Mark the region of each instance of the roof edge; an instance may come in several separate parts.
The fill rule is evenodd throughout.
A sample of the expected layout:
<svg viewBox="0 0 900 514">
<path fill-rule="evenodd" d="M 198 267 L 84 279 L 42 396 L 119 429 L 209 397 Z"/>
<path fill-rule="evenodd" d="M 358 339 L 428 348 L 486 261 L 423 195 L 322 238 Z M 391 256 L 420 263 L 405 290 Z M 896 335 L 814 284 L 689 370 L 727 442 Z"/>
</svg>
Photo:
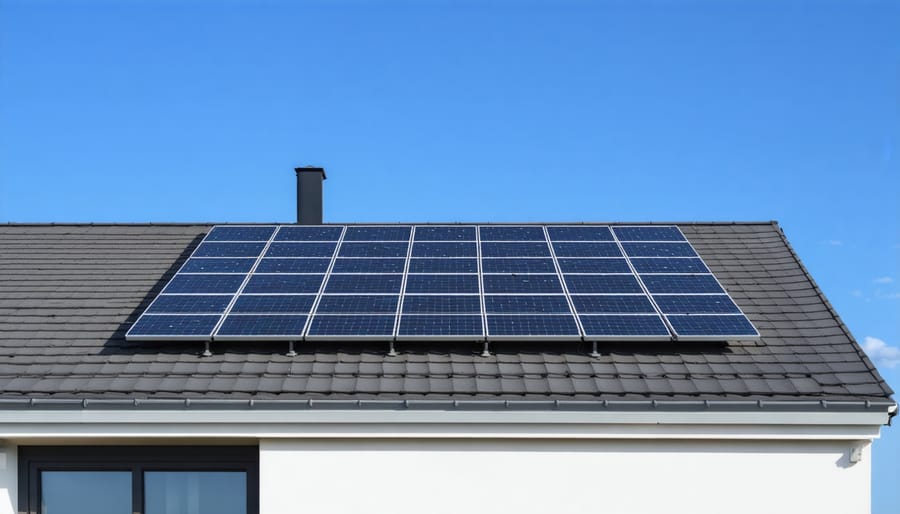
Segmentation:
<svg viewBox="0 0 900 514">
<path fill-rule="evenodd" d="M 886 396 L 890 397 L 894 392 L 880 374 L 875 365 L 870 360 L 832 304 L 827 298 L 824 293 L 807 268 L 803 263 L 786 236 L 784 229 L 775 223 L 775 225 L 783 242 L 798 266 L 805 275 L 819 298 L 830 312 L 841 329 L 856 349 L 857 354 L 872 374 L 882 389 Z"/>
<path fill-rule="evenodd" d="M 591 221 L 557 221 L 553 222 L 523 221 L 507 221 L 503 222 L 491 221 L 449 221 L 439 222 L 401 221 L 385 222 L 381 221 L 363 222 L 331 222 L 323 224 L 338 226 L 347 225 L 351 226 L 392 225 L 528 225 L 563 225 L 567 226 L 574 225 L 678 225 L 682 226 L 701 225 L 772 225 L 779 226 L 776 220 L 761 221 Z M 128 227 L 161 226 L 193 226 L 238 225 L 245 226 L 296 225 L 295 222 L 278 221 L 266 222 L 222 222 L 208 221 L 186 222 L 18 222 L 8 221 L 1 224 L 6 226 L 49 227 L 121 226 Z"/>
<path fill-rule="evenodd" d="M 892 418 L 896 413 L 898 404 L 889 400 L 830 401 L 826 400 L 805 400 L 791 401 L 769 400 L 603 400 L 595 401 L 571 400 L 332 400 L 317 399 L 295 400 L 260 399 L 94 399 L 32 398 L 10 399 L 0 399 L 0 411 L 27 410 L 224 410 L 424 410 L 472 411 L 616 411 L 700 412 L 705 411 L 728 412 L 757 412 L 761 411 L 780 412 L 887 412 Z"/>
</svg>

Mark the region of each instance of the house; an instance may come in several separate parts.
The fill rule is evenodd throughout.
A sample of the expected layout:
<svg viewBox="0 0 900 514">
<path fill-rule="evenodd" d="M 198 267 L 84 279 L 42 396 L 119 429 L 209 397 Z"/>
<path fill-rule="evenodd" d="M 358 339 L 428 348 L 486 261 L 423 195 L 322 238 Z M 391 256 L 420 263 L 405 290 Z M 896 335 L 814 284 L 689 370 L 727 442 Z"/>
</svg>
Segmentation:
<svg viewBox="0 0 900 514">
<path fill-rule="evenodd" d="M 761 336 L 693 341 L 602 338 L 591 342 L 531 338 L 500 340 L 485 349 L 479 341 L 408 338 L 389 345 L 381 341 L 338 339 L 298 342 L 253 340 L 213 341 L 206 356 L 203 342 L 168 340 L 126 340 L 126 334 L 212 228 L 210 224 L 10 224 L 0 227 L 0 513 L 331 513 L 374 512 L 409 513 L 506 512 L 865 513 L 870 507 L 871 442 L 897 410 L 890 390 L 809 275 L 776 223 L 675 223 Z M 301 220 L 321 215 L 321 177 L 299 168 Z"/>
</svg>

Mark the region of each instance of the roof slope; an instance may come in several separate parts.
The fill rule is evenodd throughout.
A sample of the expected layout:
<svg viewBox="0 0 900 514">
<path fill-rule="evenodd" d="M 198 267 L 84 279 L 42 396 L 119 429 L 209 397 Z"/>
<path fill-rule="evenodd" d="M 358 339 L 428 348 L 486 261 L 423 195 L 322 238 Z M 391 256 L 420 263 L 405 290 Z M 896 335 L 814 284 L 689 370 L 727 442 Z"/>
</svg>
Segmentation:
<svg viewBox="0 0 900 514">
<path fill-rule="evenodd" d="M 681 229 L 763 336 L 761 341 L 720 344 L 613 344 L 601 346 L 601 357 L 592 357 L 582 349 L 547 346 L 529 349 L 498 346 L 493 356 L 483 358 L 475 348 L 415 348 L 390 358 L 382 346 L 332 348 L 301 346 L 296 357 L 287 357 L 285 345 L 214 344 L 212 357 L 200 357 L 197 344 L 125 342 L 124 334 L 206 233 L 211 225 L 0 225 L 0 399 L 48 397 L 89 399 L 180 398 L 335 399 L 587 400 L 886 400 L 892 393 L 793 253 L 776 223 L 732 224 L 680 224 Z"/>
</svg>

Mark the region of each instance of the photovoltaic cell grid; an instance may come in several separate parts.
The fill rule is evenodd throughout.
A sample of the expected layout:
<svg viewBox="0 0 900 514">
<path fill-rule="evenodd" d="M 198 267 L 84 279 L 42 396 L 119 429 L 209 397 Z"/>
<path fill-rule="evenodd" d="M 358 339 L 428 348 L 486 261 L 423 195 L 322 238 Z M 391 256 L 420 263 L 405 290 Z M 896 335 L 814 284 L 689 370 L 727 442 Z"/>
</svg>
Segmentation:
<svg viewBox="0 0 900 514">
<path fill-rule="evenodd" d="M 125 336 L 132 340 L 209 340 L 424 339 L 493 340 L 507 339 L 620 340 L 714 340 L 759 338 L 757 332 L 676 226 L 408 225 L 370 226 L 215 226 Z"/>
</svg>

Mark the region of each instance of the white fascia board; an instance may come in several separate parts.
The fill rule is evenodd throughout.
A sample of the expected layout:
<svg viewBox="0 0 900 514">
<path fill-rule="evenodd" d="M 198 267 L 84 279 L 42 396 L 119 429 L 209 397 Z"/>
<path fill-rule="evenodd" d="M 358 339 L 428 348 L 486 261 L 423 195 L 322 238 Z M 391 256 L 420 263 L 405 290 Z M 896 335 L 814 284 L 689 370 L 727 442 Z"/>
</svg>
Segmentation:
<svg viewBox="0 0 900 514">
<path fill-rule="evenodd" d="M 494 438 L 641 439 L 664 438 L 689 439 L 870 439 L 878 437 L 880 426 L 889 421 L 887 412 L 684 412 L 642 411 L 638 412 L 480 411 L 278 410 L 257 411 L 215 410 L 152 410 L 142 411 L 40 410 L 0 411 L 0 439 L 82 438 L 372 438 Z"/>
</svg>

